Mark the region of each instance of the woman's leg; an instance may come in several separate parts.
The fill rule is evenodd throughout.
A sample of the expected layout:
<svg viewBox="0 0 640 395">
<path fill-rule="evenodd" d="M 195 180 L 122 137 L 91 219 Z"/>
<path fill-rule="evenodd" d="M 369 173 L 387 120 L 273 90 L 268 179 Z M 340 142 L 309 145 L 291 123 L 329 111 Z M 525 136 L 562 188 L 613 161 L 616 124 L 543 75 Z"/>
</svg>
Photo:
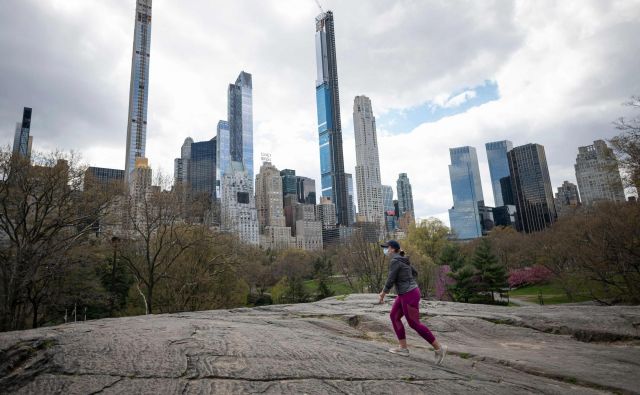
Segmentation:
<svg viewBox="0 0 640 395">
<path fill-rule="evenodd" d="M 429 328 L 420 322 L 419 312 L 420 292 L 418 288 L 417 288 L 404 295 L 402 309 L 403 310 L 409 326 L 413 329 L 423 338 L 431 344 L 436 350 L 440 348 L 439 344 L 432 333 Z"/>
<path fill-rule="evenodd" d="M 392 306 L 390 314 L 390 318 L 393 326 L 393 328 L 400 343 L 401 347 L 406 348 L 406 336 L 404 327 L 401 320 L 403 313 L 402 304 L 401 299 L 399 294 L 395 300 Z"/>
</svg>

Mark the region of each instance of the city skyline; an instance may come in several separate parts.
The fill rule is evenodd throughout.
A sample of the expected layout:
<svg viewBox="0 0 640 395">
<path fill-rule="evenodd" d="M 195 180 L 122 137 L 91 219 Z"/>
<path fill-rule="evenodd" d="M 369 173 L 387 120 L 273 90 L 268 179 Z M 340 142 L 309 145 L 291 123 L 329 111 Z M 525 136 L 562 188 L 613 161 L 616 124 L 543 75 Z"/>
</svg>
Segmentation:
<svg viewBox="0 0 640 395">
<path fill-rule="evenodd" d="M 349 110 L 352 98 L 363 93 L 376 102 L 382 184 L 393 184 L 398 173 L 407 172 L 412 181 L 417 217 L 443 216 L 451 201 L 447 170 L 447 147 L 465 145 L 480 147 L 490 141 L 508 139 L 519 145 L 534 142 L 545 145 L 553 186 L 567 180 L 576 183 L 573 167 L 577 148 L 617 134 L 610 122 L 629 113 L 619 104 L 640 91 L 638 77 L 627 70 L 638 61 L 638 44 L 629 40 L 637 29 L 639 3 L 615 4 L 604 10 L 588 3 L 550 7 L 550 27 L 555 19 L 572 19 L 570 25 L 548 33 L 534 20 L 544 6 L 531 8 L 531 17 L 523 16 L 523 8 L 488 10 L 476 5 L 467 11 L 431 3 L 408 13 L 406 6 L 382 7 L 380 3 L 358 7 L 326 2 L 336 16 L 342 114 Z M 204 2 L 193 5 L 154 4 L 153 63 L 150 76 L 147 157 L 152 168 L 171 175 L 176 151 L 188 135 L 201 142 L 215 136 L 217 119 L 226 119 L 225 87 L 240 70 L 250 70 L 254 76 L 255 93 L 254 162 L 259 151 L 272 152 L 274 163 L 320 181 L 315 127 L 314 64 L 313 20 L 318 11 L 312 1 L 282 12 L 269 5 L 255 7 L 264 15 L 256 29 L 279 22 L 268 44 L 258 38 L 240 43 L 231 25 L 211 23 L 215 30 L 204 30 L 203 17 L 217 17 Z M 22 107 L 33 107 L 33 131 L 37 136 L 34 151 L 61 149 L 80 151 L 88 165 L 122 169 L 131 60 L 131 17 L 136 6 L 133 0 L 125 5 L 100 5 L 100 19 L 86 18 L 83 4 L 70 2 L 66 6 L 15 2 L 11 21 L 2 17 L 2 34 L 16 42 L 2 41 L 2 52 L 16 54 L 0 63 L 4 89 L 0 101 L 0 137 L 9 145 Z M 407 50 L 417 43 L 407 36 L 419 31 L 419 38 L 427 37 L 411 15 L 457 15 L 470 19 L 468 37 L 478 30 L 484 12 L 496 12 L 487 31 L 469 43 L 472 53 L 454 62 L 432 41 L 426 41 L 424 58 Z M 497 98 L 433 122 L 409 123 L 417 107 L 430 105 L 434 113 L 447 109 L 460 109 L 478 97 L 487 80 L 496 85 Z M 24 63 L 9 58 L 26 59 L 20 47 L 38 38 L 46 48 L 48 40 L 59 40 L 74 29 L 88 33 L 86 37 L 58 47 L 60 55 L 42 51 L 37 62 L 31 62 L 26 74 Z M 362 65 L 377 52 L 396 49 L 403 64 L 413 62 L 436 69 L 421 70 L 419 77 L 384 57 L 374 74 Z M 50 17 L 51 37 L 40 37 L 37 29 L 16 37 L 9 32 L 29 11 L 36 18 Z M 345 173 L 355 173 L 353 126 L 347 117 L 343 118 Z M 169 33 L 181 21 L 170 16 L 179 14 L 196 26 L 172 40 Z M 483 190 L 491 189 L 484 150 L 478 150 Z M 487 49 L 489 59 L 470 74 L 461 72 L 479 56 L 480 49 Z M 357 33 L 357 20 L 368 16 L 384 23 Z M 588 15 L 571 18 L 577 7 L 595 11 L 600 23 L 593 27 Z M 591 67 L 578 69 L 567 84 L 561 69 L 575 68 L 586 57 Z M 274 48 L 278 46 L 294 47 L 296 59 L 286 55 L 281 63 Z M 447 25 L 435 23 L 430 31 L 447 44 Z M 184 59 L 179 56 L 184 44 L 185 51 L 200 48 L 212 58 L 197 55 Z M 246 3 L 226 6 L 222 17 L 245 11 Z M 541 75 L 529 75 L 529 87 L 517 75 L 537 68 Z M 219 59 L 226 48 L 239 48 L 237 56 Z M 591 25 L 585 39 L 569 32 Z M 497 37 L 499 21 L 507 23 L 504 38 Z M 254 57 L 248 55 L 258 45 L 267 46 Z M 393 124 L 410 125 L 401 133 L 395 132 Z M 204 41 L 206 31 L 216 38 L 212 44 Z M 524 18 L 519 29 L 514 26 L 515 15 Z M 38 72 L 40 64 L 50 65 L 48 72 Z M 589 85 L 596 74 L 601 82 L 596 86 Z M 527 45 L 527 38 L 533 39 L 538 47 Z M 564 54 L 567 47 L 575 47 L 571 54 Z M 492 45 L 479 44 L 480 38 Z M 540 51 L 546 56 L 532 56 Z"/>
</svg>

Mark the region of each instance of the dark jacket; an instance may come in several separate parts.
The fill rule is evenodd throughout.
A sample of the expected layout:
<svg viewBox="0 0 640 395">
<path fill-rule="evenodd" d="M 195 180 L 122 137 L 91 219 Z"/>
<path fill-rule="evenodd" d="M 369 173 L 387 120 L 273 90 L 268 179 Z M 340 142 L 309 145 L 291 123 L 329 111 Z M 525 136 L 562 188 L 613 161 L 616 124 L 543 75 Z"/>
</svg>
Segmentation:
<svg viewBox="0 0 640 395">
<path fill-rule="evenodd" d="M 397 254 L 392 257 L 389 268 L 389 273 L 383 292 L 388 293 L 393 286 L 395 286 L 397 295 L 406 293 L 418 287 L 418 286 L 414 278 L 417 274 L 416 270 L 412 267 L 408 258 Z"/>
</svg>

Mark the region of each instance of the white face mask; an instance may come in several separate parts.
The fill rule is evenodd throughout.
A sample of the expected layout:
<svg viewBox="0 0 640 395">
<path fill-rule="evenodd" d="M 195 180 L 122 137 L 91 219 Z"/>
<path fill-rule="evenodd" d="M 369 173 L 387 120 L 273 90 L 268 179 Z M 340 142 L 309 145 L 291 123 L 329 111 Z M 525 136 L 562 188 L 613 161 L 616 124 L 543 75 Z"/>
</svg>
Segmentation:
<svg viewBox="0 0 640 395">
<path fill-rule="evenodd" d="M 388 248 L 384 248 L 383 251 L 384 255 L 387 256 L 389 255 L 389 250 Z"/>
</svg>

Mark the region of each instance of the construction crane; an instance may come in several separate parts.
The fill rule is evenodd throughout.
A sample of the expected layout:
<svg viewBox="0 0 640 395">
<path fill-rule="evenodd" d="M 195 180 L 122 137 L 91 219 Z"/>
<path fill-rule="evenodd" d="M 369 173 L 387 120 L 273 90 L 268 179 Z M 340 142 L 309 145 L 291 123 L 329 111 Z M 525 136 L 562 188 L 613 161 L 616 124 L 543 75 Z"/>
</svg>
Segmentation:
<svg viewBox="0 0 640 395">
<path fill-rule="evenodd" d="M 324 12 L 324 11 L 321 5 L 319 0 L 315 0 L 316 4 L 317 5 L 319 9 L 321 14 L 325 13 Z"/>
</svg>

